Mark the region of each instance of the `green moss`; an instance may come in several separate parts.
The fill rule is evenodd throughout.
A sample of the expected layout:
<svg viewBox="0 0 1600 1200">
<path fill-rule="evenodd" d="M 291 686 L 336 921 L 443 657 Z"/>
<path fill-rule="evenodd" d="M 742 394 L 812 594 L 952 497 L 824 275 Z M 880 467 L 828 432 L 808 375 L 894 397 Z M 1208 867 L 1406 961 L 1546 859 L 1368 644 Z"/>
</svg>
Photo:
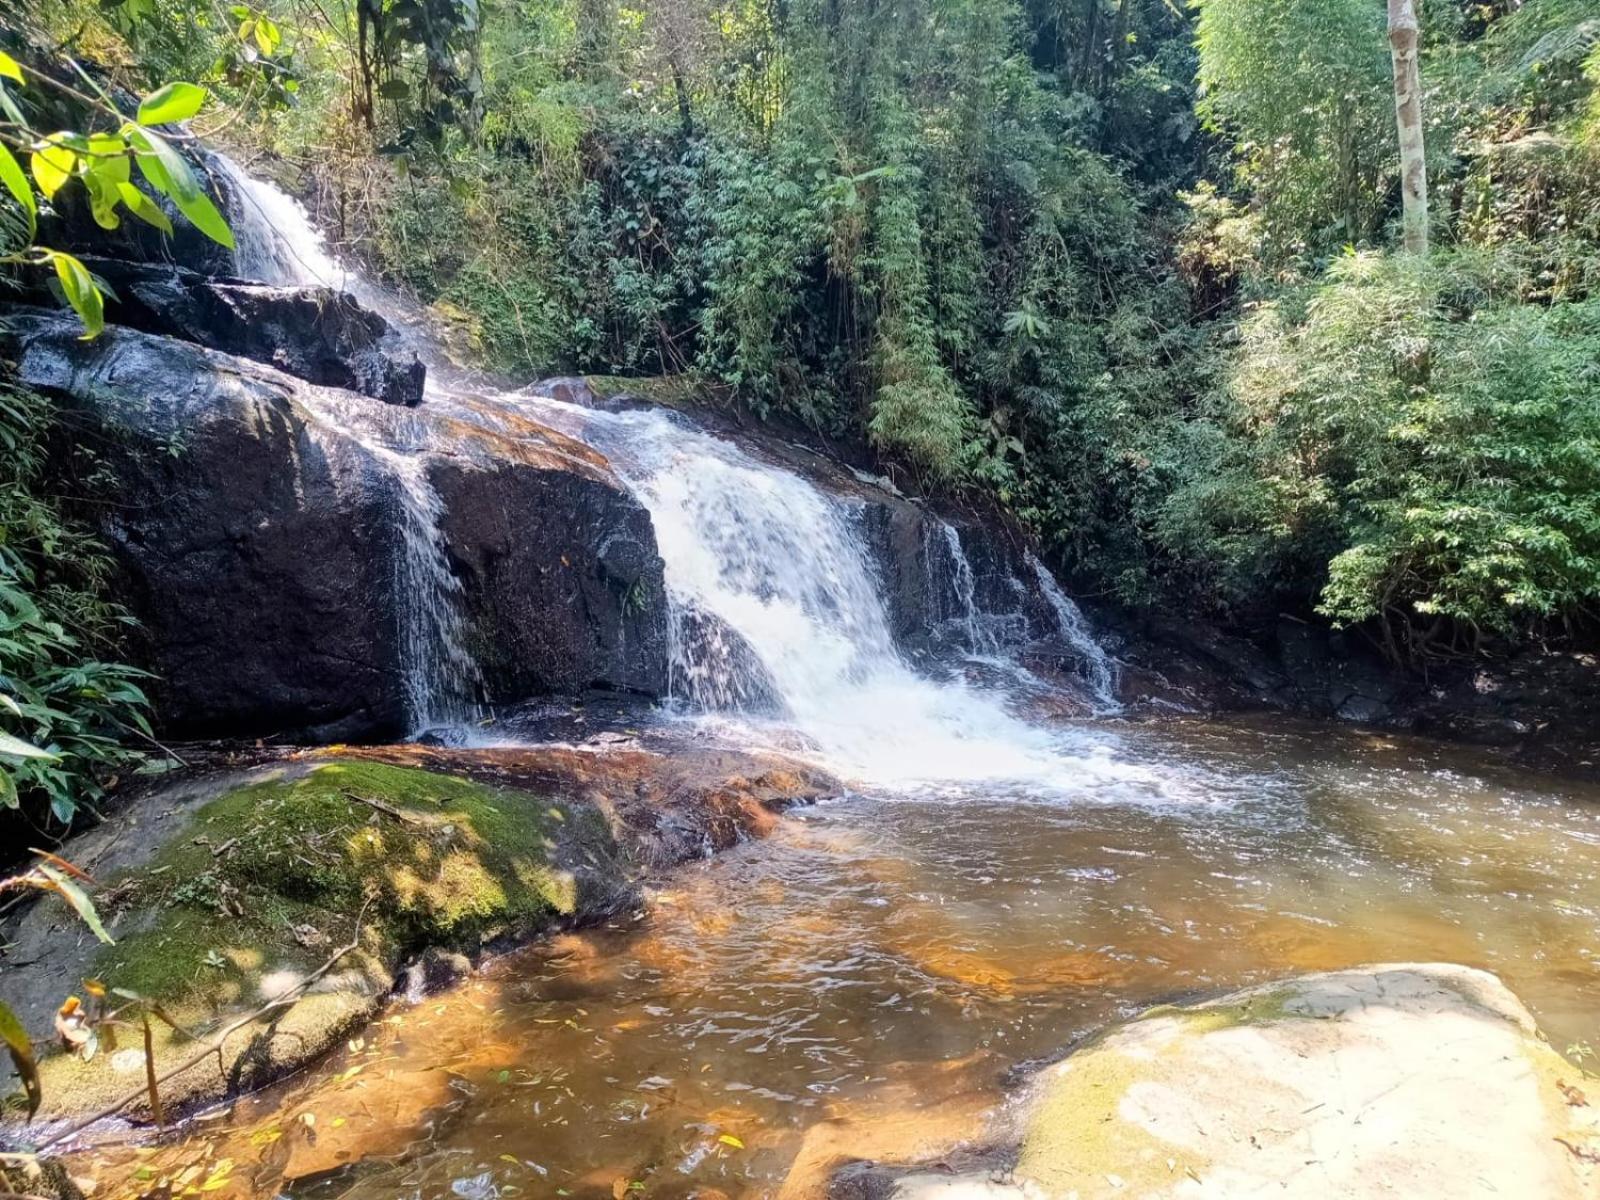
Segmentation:
<svg viewBox="0 0 1600 1200">
<path fill-rule="evenodd" d="M 228 793 L 199 810 L 186 833 L 125 882 L 123 905 L 139 910 L 129 933 L 101 953 L 95 967 L 108 982 L 165 1001 L 213 1010 L 256 999 L 264 976 L 311 969 L 352 936 L 357 914 L 365 910 L 366 950 L 383 961 L 426 945 L 463 945 L 497 932 L 544 923 L 572 914 L 579 902 L 578 880 L 558 863 L 563 844 L 609 850 L 607 831 L 594 813 L 428 771 L 373 763 L 333 761 L 299 774 L 283 773 Z"/>
<path fill-rule="evenodd" d="M 584 380 L 596 397 L 603 400 L 625 395 L 640 397 L 667 407 L 681 407 L 697 400 L 703 401 L 707 398 L 704 390 L 689 376 L 681 375 L 642 376 L 638 377 L 595 375 L 587 375 Z"/>
</svg>

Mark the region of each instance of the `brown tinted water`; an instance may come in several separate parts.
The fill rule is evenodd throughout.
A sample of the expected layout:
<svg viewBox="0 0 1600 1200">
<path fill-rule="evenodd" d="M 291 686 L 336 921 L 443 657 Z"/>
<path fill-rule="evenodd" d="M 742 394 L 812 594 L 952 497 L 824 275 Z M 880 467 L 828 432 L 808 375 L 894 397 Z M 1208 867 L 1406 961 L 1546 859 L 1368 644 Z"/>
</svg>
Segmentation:
<svg viewBox="0 0 1600 1200">
<path fill-rule="evenodd" d="M 631 920 L 508 955 L 462 988 L 395 1012 L 325 1068 L 193 1125 L 176 1145 L 106 1150 L 85 1164 L 115 1195 L 188 1170 L 186 1184 L 224 1195 L 387 1198 L 778 1196 L 814 1193 L 812 1165 L 840 1154 L 902 1156 L 977 1127 L 1022 1068 L 1147 1005 L 1296 972 L 1388 960 L 1449 960 L 1493 969 L 1530 1005 L 1558 1050 L 1600 1035 L 1600 787 L 1532 776 L 1462 750 L 1309 725 L 1193 723 L 1086 727 L 1082 736 L 1128 770 L 1097 772 L 1077 799 L 1037 802 L 1025 795 L 846 798 L 795 814 L 774 836 L 677 873 Z"/>
</svg>

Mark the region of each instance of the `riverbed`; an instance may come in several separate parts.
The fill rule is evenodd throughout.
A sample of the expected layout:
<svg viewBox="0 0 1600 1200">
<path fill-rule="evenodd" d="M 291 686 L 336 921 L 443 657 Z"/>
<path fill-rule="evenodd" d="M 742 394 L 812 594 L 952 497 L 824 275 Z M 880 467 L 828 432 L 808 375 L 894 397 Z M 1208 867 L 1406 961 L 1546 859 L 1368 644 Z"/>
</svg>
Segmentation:
<svg viewBox="0 0 1600 1200">
<path fill-rule="evenodd" d="M 494 961 L 466 985 L 395 1009 L 317 1071 L 198 1120 L 169 1145 L 104 1149 L 81 1164 L 109 1181 L 181 1176 L 231 1195 L 321 1198 L 553 1196 L 790 1197 L 819 1194 L 822 1165 L 844 1157 L 905 1157 L 1004 1124 L 1007 1101 L 1030 1068 L 1142 1008 L 1303 971 L 1399 960 L 1447 960 L 1491 969 L 1527 1002 L 1555 1047 L 1580 1060 L 1596 1034 L 1600 972 L 1600 786 L 1529 775 L 1477 751 L 1264 718 L 1253 721 L 1082 722 L 1055 731 L 1092 769 L 1074 794 L 1003 786 L 903 793 L 864 789 L 792 814 L 771 836 L 668 876 L 641 907 L 603 928 L 564 935 Z"/>
</svg>

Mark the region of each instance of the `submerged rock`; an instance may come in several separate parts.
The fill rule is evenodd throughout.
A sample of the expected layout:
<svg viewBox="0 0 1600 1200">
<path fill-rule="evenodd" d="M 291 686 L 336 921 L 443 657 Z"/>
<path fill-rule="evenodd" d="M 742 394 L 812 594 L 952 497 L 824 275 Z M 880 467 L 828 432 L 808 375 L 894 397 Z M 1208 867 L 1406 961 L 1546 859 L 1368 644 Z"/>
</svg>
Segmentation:
<svg viewBox="0 0 1600 1200">
<path fill-rule="evenodd" d="M 1141 1197 L 1233 1198 L 1255 1194 L 1292 1198 L 1523 1196 L 1568 1200 L 1600 1195 L 1600 1086 L 1542 1042 L 1529 1012 L 1493 975 L 1463 966 L 1402 964 L 1346 970 L 1259 986 L 1193 1006 L 1159 1008 L 1113 1030 L 1041 1073 L 1022 1109 L 1014 1173 L 1002 1182 L 990 1174 L 876 1173 L 875 1189 L 903 1200 Z"/>
</svg>

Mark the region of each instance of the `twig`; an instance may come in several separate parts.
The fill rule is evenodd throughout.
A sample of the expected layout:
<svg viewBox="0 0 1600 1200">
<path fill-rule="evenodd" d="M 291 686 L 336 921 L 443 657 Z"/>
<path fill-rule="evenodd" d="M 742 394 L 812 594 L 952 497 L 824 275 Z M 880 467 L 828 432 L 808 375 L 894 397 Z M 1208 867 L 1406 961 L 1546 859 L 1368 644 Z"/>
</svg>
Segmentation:
<svg viewBox="0 0 1600 1200">
<path fill-rule="evenodd" d="M 370 902 L 370 897 L 358 914 L 352 940 L 335 951 L 331 957 L 294 987 L 252 1012 L 234 1021 L 212 1037 L 202 1051 L 154 1079 L 155 1084 L 161 1084 L 189 1070 L 215 1053 L 221 1062 L 222 1046 L 232 1034 L 252 1024 L 273 1011 L 293 1003 L 346 956 L 359 948 L 362 922 Z M 148 1086 L 142 1085 L 108 1106 L 83 1118 L 46 1139 L 35 1148 L 36 1154 L 77 1135 L 97 1122 L 114 1115 L 149 1094 Z"/>
<path fill-rule="evenodd" d="M 363 796 L 351 791 L 344 791 L 340 793 L 346 798 L 370 806 L 375 810 L 391 817 L 403 823 L 421 825 L 427 823 L 413 814 L 407 813 L 383 801 Z"/>
</svg>

